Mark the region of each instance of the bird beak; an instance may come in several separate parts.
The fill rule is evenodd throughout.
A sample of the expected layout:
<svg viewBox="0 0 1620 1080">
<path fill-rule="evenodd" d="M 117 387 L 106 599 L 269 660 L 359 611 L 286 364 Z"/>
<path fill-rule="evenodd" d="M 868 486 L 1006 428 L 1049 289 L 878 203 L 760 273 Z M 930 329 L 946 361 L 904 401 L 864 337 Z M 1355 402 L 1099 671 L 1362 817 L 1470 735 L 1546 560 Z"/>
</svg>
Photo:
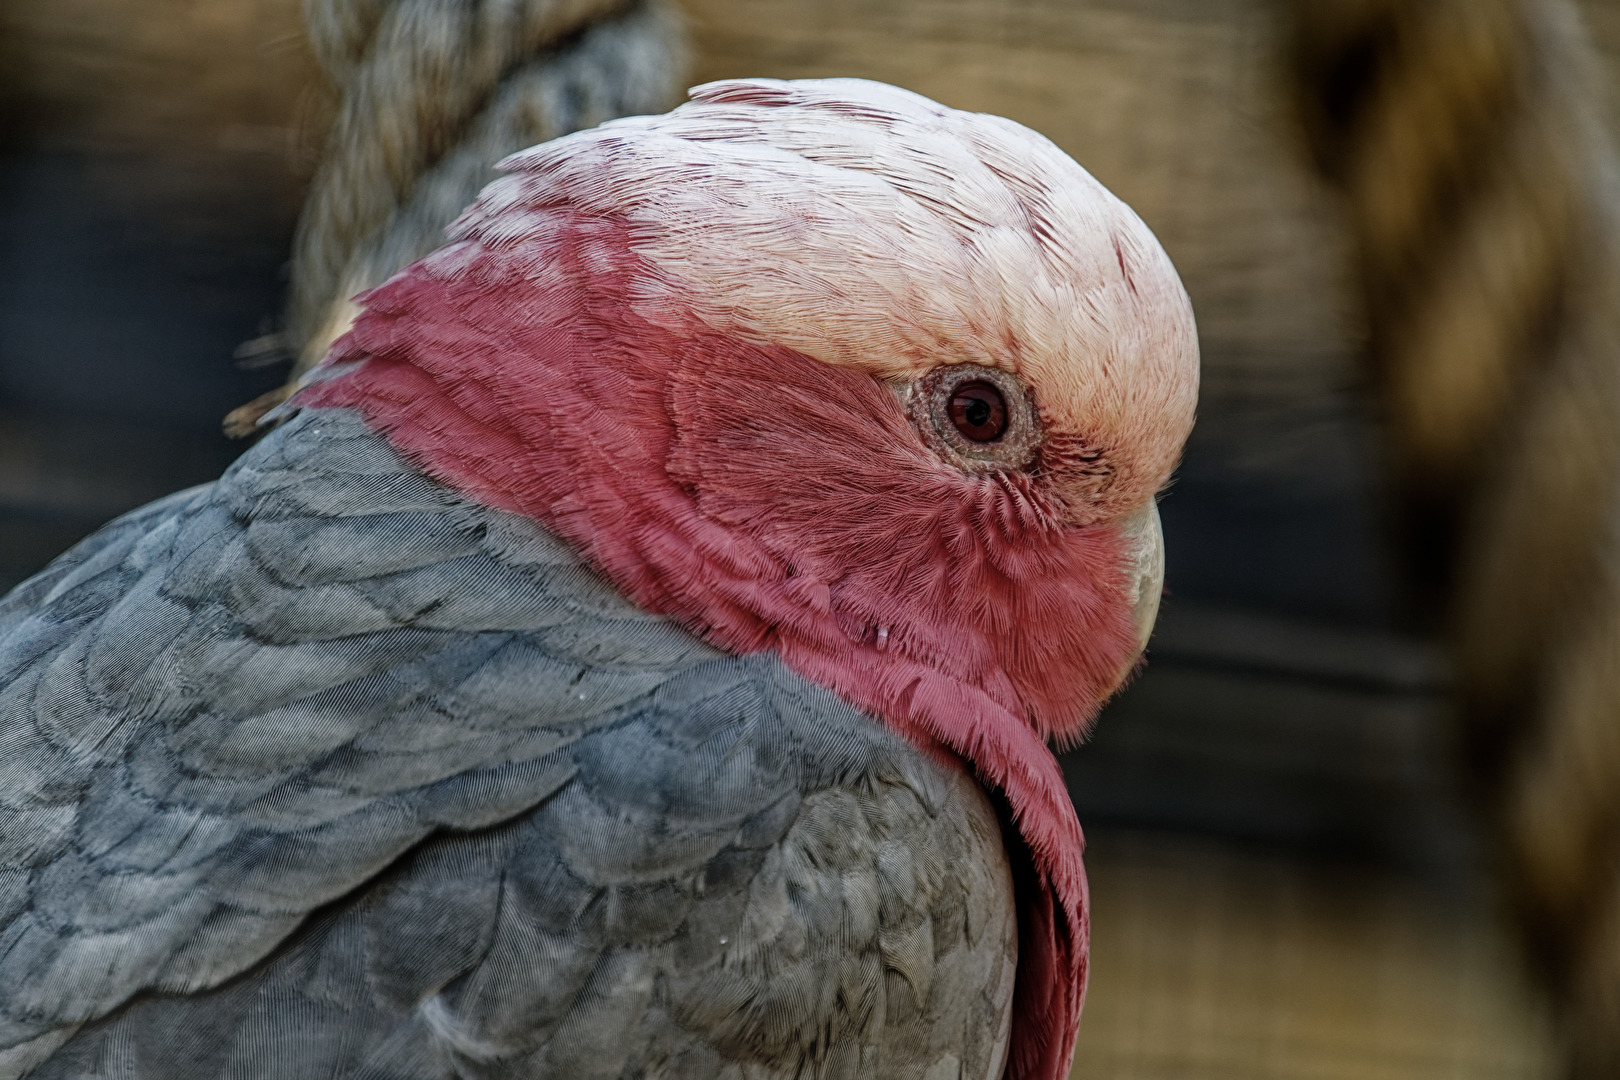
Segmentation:
<svg viewBox="0 0 1620 1080">
<path fill-rule="evenodd" d="M 1155 502 L 1149 501 L 1145 507 L 1123 523 L 1121 530 L 1129 553 L 1130 576 L 1127 582 L 1127 598 L 1132 604 L 1137 633 L 1137 654 L 1145 649 L 1154 626 L 1162 591 L 1164 571 L 1163 537 L 1160 519 Z"/>
</svg>

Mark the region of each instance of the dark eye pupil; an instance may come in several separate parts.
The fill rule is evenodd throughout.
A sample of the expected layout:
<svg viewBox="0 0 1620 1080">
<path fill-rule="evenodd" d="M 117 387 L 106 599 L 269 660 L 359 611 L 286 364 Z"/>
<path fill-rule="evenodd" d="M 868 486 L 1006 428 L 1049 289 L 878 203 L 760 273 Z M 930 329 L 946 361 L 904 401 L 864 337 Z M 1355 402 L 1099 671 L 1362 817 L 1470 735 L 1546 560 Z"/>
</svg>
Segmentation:
<svg viewBox="0 0 1620 1080">
<path fill-rule="evenodd" d="M 976 380 L 964 383 L 955 389 L 948 406 L 949 417 L 954 427 L 967 439 L 977 442 L 990 442 L 999 438 L 1008 426 L 1007 407 L 999 390 L 987 381 Z"/>
</svg>

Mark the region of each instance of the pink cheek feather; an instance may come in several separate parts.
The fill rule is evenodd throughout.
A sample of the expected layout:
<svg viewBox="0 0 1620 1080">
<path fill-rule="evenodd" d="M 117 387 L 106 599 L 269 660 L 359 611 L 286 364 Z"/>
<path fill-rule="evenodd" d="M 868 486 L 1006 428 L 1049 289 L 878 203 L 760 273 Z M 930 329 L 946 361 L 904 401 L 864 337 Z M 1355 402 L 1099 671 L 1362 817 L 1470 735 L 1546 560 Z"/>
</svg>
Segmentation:
<svg viewBox="0 0 1620 1080">
<path fill-rule="evenodd" d="M 626 226 L 610 219 L 557 217 L 545 247 L 464 245 L 403 274 L 365 297 L 366 310 L 329 362 L 366 362 L 301 394 L 303 405 L 354 407 L 431 475 L 487 503 L 540 520 L 579 547 L 615 584 L 647 609 L 670 615 L 731 652 L 775 649 L 790 667 L 874 714 L 924 748 L 957 754 L 1006 799 L 1031 860 L 1020 884 L 1020 959 L 1009 1077 L 1056 1080 L 1064 1074 L 1085 984 L 1087 921 L 1081 833 L 1045 736 L 1076 737 L 1135 652 L 1135 629 L 1121 590 L 1124 560 L 1119 536 L 1104 526 L 1069 527 L 1038 479 L 1019 474 L 966 475 L 927 449 L 892 393 L 868 375 L 783 349 L 724 338 L 695 324 L 679 333 L 634 314 L 634 289 L 657 275 L 631 251 Z"/>
</svg>

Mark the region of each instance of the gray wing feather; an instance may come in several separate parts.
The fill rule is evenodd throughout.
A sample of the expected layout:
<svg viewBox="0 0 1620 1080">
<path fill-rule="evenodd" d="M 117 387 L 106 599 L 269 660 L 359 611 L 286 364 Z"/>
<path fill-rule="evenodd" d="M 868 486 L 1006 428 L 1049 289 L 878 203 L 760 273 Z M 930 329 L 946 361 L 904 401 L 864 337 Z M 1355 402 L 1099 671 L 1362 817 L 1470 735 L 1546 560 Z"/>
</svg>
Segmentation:
<svg viewBox="0 0 1620 1080">
<path fill-rule="evenodd" d="M 0 603 L 0 1075 L 164 1077 L 447 1076 L 796 1075 L 805 1060 L 820 1074 L 916 1074 L 954 1059 L 980 1073 L 1000 1053 L 1011 986 L 1011 896 L 994 816 L 971 781 L 915 752 L 772 658 L 729 659 L 629 603 L 533 522 L 472 505 L 414 471 L 349 413 L 310 411 L 257 445 L 216 485 L 175 496 L 112 523 Z"/>
</svg>

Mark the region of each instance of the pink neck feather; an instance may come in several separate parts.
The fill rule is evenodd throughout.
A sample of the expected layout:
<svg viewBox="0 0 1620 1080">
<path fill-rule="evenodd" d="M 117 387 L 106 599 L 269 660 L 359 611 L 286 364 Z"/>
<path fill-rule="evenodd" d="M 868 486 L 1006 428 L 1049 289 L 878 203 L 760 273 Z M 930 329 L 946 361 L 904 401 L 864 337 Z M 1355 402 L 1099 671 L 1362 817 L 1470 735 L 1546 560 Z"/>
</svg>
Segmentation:
<svg viewBox="0 0 1620 1080">
<path fill-rule="evenodd" d="M 371 293 L 352 333 L 337 344 L 330 363 L 368 361 L 303 393 L 304 405 L 353 407 L 430 474 L 481 501 L 540 520 L 568 539 L 641 606 L 676 618 L 735 654 L 774 648 L 791 668 L 867 710 L 925 749 L 963 757 L 1009 805 L 1032 864 L 1021 891 L 1019 972 L 1008 1076 L 1020 1080 L 1060 1080 L 1066 1073 L 1086 978 L 1087 904 L 1080 828 L 1044 736 L 1076 736 L 1135 651 L 1135 629 L 1119 588 L 1124 573 L 1121 540 L 1107 527 L 1065 528 L 1057 501 L 1029 476 L 964 476 L 927 450 L 892 391 L 859 370 L 832 367 L 785 349 L 721 337 L 693 321 L 681 332 L 635 314 L 657 272 L 633 253 L 622 223 L 552 211 L 535 234 L 509 245 L 456 244 Z"/>
</svg>

